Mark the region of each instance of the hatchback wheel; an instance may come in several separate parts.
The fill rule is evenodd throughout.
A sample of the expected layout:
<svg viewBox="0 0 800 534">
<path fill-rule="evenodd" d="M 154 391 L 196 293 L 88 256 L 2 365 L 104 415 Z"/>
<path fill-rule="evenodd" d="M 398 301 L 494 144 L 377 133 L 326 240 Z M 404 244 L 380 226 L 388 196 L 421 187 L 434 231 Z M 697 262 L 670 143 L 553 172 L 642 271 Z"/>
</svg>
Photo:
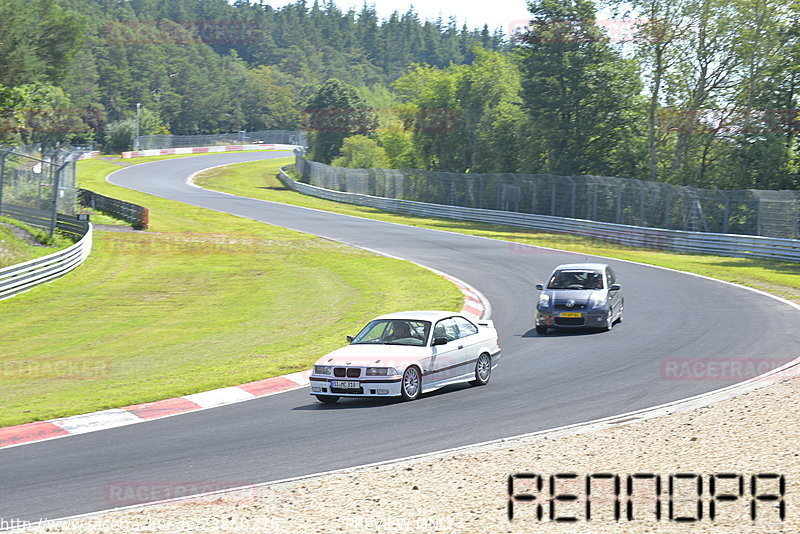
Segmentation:
<svg viewBox="0 0 800 534">
<path fill-rule="evenodd" d="M 340 398 L 339 396 L 329 395 L 316 395 L 317 400 L 325 404 L 332 404 L 336 403 L 339 399 Z"/>
<path fill-rule="evenodd" d="M 489 382 L 491 375 L 491 358 L 487 353 L 481 354 L 476 363 L 475 370 L 475 379 L 469 383 L 475 386 L 481 386 L 486 384 Z"/>
<path fill-rule="evenodd" d="M 544 325 L 538 325 L 535 327 L 537 334 L 542 335 L 546 334 L 548 331 L 548 327 Z"/>
<path fill-rule="evenodd" d="M 421 374 L 419 370 L 416 366 L 409 366 L 405 371 L 402 378 L 401 389 L 401 396 L 403 400 L 414 400 L 418 398 L 421 392 Z"/>
</svg>

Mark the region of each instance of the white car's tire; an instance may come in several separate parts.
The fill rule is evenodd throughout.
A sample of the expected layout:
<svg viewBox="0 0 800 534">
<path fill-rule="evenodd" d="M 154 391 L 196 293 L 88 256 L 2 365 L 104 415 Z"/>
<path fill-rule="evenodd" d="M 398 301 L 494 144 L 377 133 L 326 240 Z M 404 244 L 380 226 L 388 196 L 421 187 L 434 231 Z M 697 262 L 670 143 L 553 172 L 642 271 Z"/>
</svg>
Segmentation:
<svg viewBox="0 0 800 534">
<path fill-rule="evenodd" d="M 322 402 L 324 404 L 334 404 L 338 401 L 340 397 L 339 396 L 329 395 L 315 395 L 318 401 Z"/>
<path fill-rule="evenodd" d="M 401 383 L 401 398 L 404 400 L 415 400 L 420 396 L 422 388 L 422 376 L 421 372 L 417 366 L 411 365 L 404 371 Z"/>
<path fill-rule="evenodd" d="M 469 382 L 472 386 L 482 386 L 487 384 L 491 377 L 492 368 L 491 363 L 491 358 L 488 353 L 481 354 L 476 362 L 475 371 L 475 379 Z"/>
</svg>

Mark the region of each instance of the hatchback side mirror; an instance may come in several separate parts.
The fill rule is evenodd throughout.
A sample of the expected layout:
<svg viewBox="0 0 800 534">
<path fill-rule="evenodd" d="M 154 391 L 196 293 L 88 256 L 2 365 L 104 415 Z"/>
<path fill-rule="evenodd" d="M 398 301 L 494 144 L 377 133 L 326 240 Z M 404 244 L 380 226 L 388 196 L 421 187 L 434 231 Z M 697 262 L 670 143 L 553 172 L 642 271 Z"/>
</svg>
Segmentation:
<svg viewBox="0 0 800 534">
<path fill-rule="evenodd" d="M 447 344 L 447 342 L 448 342 L 446 337 L 435 337 L 432 343 L 432 346 L 437 346 Z"/>
<path fill-rule="evenodd" d="M 540 291 L 544 289 L 544 285 L 541 283 L 537 283 L 535 286 L 536 289 Z"/>
<path fill-rule="evenodd" d="M 354 341 L 354 336 L 350 335 L 347 335 L 346 338 L 348 342 L 348 343 L 352 343 L 353 339 Z"/>
<path fill-rule="evenodd" d="M 617 291 L 621 289 L 621 288 L 620 284 L 612 284 L 609 289 L 611 291 Z"/>
</svg>

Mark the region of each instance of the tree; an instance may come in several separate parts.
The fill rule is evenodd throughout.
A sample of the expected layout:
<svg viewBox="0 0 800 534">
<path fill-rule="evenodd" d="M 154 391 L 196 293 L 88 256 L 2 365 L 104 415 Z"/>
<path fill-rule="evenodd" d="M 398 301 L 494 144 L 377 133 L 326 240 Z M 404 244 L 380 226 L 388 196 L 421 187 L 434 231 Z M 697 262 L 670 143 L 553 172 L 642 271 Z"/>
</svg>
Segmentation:
<svg viewBox="0 0 800 534">
<path fill-rule="evenodd" d="M 11 87 L 0 86 L 0 144 L 24 144 L 39 143 L 50 146 L 69 141 L 89 130 L 84 122 L 81 115 L 72 106 L 68 95 L 60 88 L 49 84 L 34 83 Z"/>
<path fill-rule="evenodd" d="M 378 145 L 377 141 L 366 136 L 360 135 L 345 138 L 341 150 L 341 155 L 332 161 L 333 166 L 353 168 L 388 168 L 388 160 L 384 149 Z"/>
<path fill-rule="evenodd" d="M 532 138 L 530 145 L 536 149 L 529 161 L 533 171 L 561 174 L 609 174 L 613 172 L 613 153 L 619 146 L 625 146 L 637 126 L 637 105 L 641 84 L 635 61 L 623 59 L 610 45 L 608 39 L 595 23 L 596 11 L 590 0 L 536 0 L 528 3 L 532 17 L 531 26 L 518 49 L 523 71 L 523 100 L 529 118 Z"/>
<path fill-rule="evenodd" d="M 375 130 L 377 122 L 373 113 L 351 85 L 336 79 L 330 79 L 317 90 L 304 111 L 305 129 L 311 132 L 311 145 L 314 159 L 323 163 L 329 163 L 339 155 L 344 139 L 353 135 L 366 134 Z"/>
<path fill-rule="evenodd" d="M 299 128 L 300 114 L 293 96 L 291 78 L 274 67 L 261 66 L 244 72 L 245 81 L 240 98 L 245 119 L 244 129 L 251 131 L 277 129 L 293 130 Z"/>
<path fill-rule="evenodd" d="M 120 153 L 133 148 L 136 129 L 136 120 L 134 116 L 123 120 L 112 122 L 106 125 L 105 134 L 105 140 L 104 148 L 106 153 Z M 143 136 L 155 134 L 168 133 L 162 124 L 161 119 L 158 114 L 143 107 L 140 113 L 139 134 Z"/>
</svg>

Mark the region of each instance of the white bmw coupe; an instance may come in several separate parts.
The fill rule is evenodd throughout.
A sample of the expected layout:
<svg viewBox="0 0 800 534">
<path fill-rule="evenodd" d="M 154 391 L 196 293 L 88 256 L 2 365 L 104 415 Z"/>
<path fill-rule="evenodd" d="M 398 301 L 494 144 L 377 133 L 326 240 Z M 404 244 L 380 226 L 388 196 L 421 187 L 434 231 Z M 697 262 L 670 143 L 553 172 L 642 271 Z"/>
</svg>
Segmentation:
<svg viewBox="0 0 800 534">
<path fill-rule="evenodd" d="M 497 334 L 492 321 L 474 321 L 453 312 L 439 311 L 410 311 L 383 315 L 371 321 L 354 337 L 348 336 L 349 345 L 329 353 L 317 361 L 310 376 L 310 393 L 323 403 L 335 403 L 342 397 L 400 397 L 405 400 L 412 400 L 427 392 L 455 383 L 468 382 L 474 385 L 485 385 L 499 361 L 501 351 Z"/>
</svg>

